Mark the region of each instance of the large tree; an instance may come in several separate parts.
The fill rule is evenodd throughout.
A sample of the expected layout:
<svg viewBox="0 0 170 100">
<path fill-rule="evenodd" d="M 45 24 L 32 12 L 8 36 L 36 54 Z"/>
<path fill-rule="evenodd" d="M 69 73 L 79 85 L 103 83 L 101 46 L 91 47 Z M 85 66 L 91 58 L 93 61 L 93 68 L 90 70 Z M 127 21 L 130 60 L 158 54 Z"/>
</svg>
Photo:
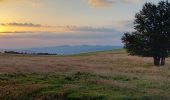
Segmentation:
<svg viewBox="0 0 170 100">
<path fill-rule="evenodd" d="M 161 65 L 165 65 L 165 58 L 167 58 L 170 54 L 170 3 L 168 1 L 161 1 L 157 4 L 149 3 L 145 3 L 142 10 L 138 12 L 135 16 L 134 27 L 135 31 L 130 33 L 125 33 L 122 38 L 122 42 L 126 45 L 124 47 L 126 48 L 128 53 L 131 55 L 136 55 L 146 57 L 153 57 L 154 59 L 154 64 L 157 66 Z"/>
</svg>

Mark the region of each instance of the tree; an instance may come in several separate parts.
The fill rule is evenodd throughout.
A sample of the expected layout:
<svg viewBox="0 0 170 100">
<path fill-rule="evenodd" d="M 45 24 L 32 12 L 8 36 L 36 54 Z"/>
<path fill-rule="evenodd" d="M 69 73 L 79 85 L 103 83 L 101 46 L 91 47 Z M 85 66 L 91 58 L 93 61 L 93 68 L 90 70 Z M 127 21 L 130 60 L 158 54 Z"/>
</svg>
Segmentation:
<svg viewBox="0 0 170 100">
<path fill-rule="evenodd" d="M 132 55 L 136 55 L 144 57 L 153 57 L 154 59 L 154 65 L 158 66 L 161 65 L 165 65 L 165 57 L 166 59 L 169 55 L 170 57 L 170 3 L 168 1 L 161 1 L 156 5 L 152 3 L 145 3 L 142 10 L 138 13 L 137 12 L 135 16 L 134 27 L 135 31 L 130 33 L 124 33 L 123 38 L 122 36 L 122 41 L 125 45 L 124 46 L 129 54 Z"/>
</svg>

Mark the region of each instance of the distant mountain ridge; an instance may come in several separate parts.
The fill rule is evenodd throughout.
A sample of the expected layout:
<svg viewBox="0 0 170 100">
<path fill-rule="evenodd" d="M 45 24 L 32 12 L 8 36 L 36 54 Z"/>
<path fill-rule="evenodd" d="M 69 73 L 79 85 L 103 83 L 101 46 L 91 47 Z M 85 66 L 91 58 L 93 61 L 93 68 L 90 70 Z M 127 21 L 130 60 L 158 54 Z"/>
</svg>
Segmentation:
<svg viewBox="0 0 170 100">
<path fill-rule="evenodd" d="M 101 51 L 110 50 L 119 49 L 123 47 L 121 46 L 107 46 L 95 45 L 96 46 L 89 45 L 83 45 L 73 46 L 67 45 L 63 45 L 63 46 L 47 47 L 34 48 L 24 49 L 20 50 L 22 49 L 0 49 L 0 51 L 14 51 L 18 52 L 31 53 L 29 54 L 36 53 L 42 53 L 57 54 L 67 54 L 65 55 L 72 54 L 76 54 L 85 53 L 92 52 Z"/>
</svg>

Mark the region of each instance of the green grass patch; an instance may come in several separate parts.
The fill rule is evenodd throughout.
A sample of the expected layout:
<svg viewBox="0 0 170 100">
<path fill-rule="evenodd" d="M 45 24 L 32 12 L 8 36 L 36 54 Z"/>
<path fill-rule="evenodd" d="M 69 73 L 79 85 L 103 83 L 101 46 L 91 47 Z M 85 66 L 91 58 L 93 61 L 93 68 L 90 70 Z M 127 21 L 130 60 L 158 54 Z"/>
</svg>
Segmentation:
<svg viewBox="0 0 170 100">
<path fill-rule="evenodd" d="M 137 77 L 132 77 L 124 75 L 103 76 L 91 73 L 79 72 L 72 74 L 67 74 L 63 75 L 59 74 L 6 74 L 0 75 L 0 99 L 28 100 L 32 99 L 53 100 L 57 99 L 60 100 L 138 100 L 161 100 L 165 99 L 165 95 L 163 94 L 163 90 L 168 91 L 170 87 L 169 85 L 161 84 L 160 85 L 155 83 L 148 80 L 141 79 Z M 152 93 L 147 92 L 152 89 L 156 89 Z"/>
</svg>

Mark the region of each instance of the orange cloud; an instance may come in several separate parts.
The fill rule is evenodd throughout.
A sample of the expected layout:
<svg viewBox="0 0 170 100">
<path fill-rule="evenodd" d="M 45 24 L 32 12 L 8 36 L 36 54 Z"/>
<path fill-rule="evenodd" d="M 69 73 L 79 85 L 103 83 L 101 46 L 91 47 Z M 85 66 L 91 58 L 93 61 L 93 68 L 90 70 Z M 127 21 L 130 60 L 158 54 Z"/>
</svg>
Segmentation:
<svg viewBox="0 0 170 100">
<path fill-rule="evenodd" d="M 88 3 L 93 7 L 106 7 L 110 5 L 110 3 L 108 1 L 104 0 L 89 0 Z"/>
<path fill-rule="evenodd" d="M 88 4 L 93 7 L 108 7 L 112 5 L 112 4 L 119 3 L 138 3 L 143 0 L 88 0 Z"/>
<path fill-rule="evenodd" d="M 5 26 L 17 26 L 30 27 L 41 27 L 43 26 L 39 24 L 27 23 L 18 23 L 14 22 L 12 23 L 1 23 L 0 25 Z"/>
</svg>

